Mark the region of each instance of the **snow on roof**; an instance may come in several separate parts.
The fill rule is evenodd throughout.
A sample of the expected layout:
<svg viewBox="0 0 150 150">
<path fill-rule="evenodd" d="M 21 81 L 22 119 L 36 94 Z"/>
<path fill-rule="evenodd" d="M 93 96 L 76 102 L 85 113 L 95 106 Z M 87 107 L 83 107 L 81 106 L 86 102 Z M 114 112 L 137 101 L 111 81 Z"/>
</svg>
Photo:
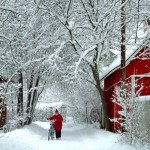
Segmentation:
<svg viewBox="0 0 150 150">
<path fill-rule="evenodd" d="M 120 51 L 112 49 L 109 50 L 114 54 L 117 55 L 121 54 L 120 53 Z"/>
<path fill-rule="evenodd" d="M 126 45 L 126 65 L 128 64 L 131 59 L 131 57 L 136 55 L 144 46 L 145 45 L 149 44 L 148 43 L 148 40 L 147 42 L 146 38 L 148 34 L 148 31 L 145 32 L 143 29 L 144 29 L 144 24 L 141 24 L 141 25 L 137 33 L 137 38 L 134 37 L 136 37 L 135 35 L 131 37 L 132 38 L 128 41 L 128 45 Z M 101 74 L 100 79 L 101 80 L 105 79 L 105 78 L 120 67 L 121 61 L 121 57 L 119 54 L 116 59 L 111 63 L 105 71 Z M 135 39 L 137 39 L 136 42 L 135 44 Z"/>
</svg>

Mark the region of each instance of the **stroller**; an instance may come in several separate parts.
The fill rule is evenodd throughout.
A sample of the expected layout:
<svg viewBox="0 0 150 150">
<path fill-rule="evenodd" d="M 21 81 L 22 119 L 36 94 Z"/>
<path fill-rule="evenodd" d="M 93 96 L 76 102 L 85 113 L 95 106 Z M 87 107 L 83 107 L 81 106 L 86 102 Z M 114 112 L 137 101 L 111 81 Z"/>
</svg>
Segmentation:
<svg viewBox="0 0 150 150">
<path fill-rule="evenodd" d="M 50 121 L 50 126 L 48 134 L 48 140 L 53 140 L 54 138 L 54 131 L 55 133 L 54 126 L 54 122 Z"/>
</svg>

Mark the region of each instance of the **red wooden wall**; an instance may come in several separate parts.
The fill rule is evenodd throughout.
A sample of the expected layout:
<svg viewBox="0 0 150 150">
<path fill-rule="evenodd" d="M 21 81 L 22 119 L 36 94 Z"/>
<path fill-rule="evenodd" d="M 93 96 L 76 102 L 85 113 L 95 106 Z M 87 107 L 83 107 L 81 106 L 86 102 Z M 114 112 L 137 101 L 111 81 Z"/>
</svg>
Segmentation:
<svg viewBox="0 0 150 150">
<path fill-rule="evenodd" d="M 119 86 L 120 84 L 120 68 L 110 74 L 109 76 L 104 79 L 104 88 L 106 103 L 108 111 L 108 117 L 111 119 L 115 118 L 119 118 L 120 116 L 118 113 L 119 110 L 121 110 L 120 106 L 119 106 L 112 102 L 113 97 L 114 93 L 115 86 Z M 131 60 L 129 64 L 127 64 L 126 70 L 126 74 L 127 82 L 131 82 L 131 78 L 129 78 L 133 75 L 142 75 L 150 73 L 150 51 L 148 48 L 148 51 L 147 56 L 144 56 L 140 55 L 145 49 L 144 47 L 135 57 L 134 55 L 134 59 Z M 134 79 L 138 79 L 136 83 L 140 86 L 135 89 L 136 92 L 142 85 L 143 87 L 143 88 L 140 94 L 142 96 L 146 95 L 150 95 L 150 77 L 145 77 L 141 78 L 137 77 Z M 111 131 L 115 131 L 116 130 L 121 129 L 121 127 L 119 123 L 110 122 L 110 125 Z M 141 59 L 143 58 L 149 58 L 149 59 Z"/>
</svg>

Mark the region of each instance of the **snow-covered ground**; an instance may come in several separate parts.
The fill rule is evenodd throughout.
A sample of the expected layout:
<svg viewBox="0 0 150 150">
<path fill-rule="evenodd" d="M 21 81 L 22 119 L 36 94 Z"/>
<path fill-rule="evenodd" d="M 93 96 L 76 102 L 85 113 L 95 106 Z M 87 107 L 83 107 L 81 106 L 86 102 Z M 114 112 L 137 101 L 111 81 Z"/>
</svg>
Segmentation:
<svg viewBox="0 0 150 150">
<path fill-rule="evenodd" d="M 74 126 L 70 124 L 64 124 L 63 126 L 62 135 L 62 139 L 60 140 L 56 140 L 48 141 L 47 139 L 47 135 L 49 126 L 49 122 L 35 122 L 30 125 L 20 129 L 18 129 L 8 133 L 0 133 L 0 150 L 51 150 L 102 150 L 135 150 L 135 148 L 119 143 L 118 138 L 119 140 L 119 135 L 102 130 L 99 129 L 94 126 L 90 126 L 82 125 Z"/>
</svg>

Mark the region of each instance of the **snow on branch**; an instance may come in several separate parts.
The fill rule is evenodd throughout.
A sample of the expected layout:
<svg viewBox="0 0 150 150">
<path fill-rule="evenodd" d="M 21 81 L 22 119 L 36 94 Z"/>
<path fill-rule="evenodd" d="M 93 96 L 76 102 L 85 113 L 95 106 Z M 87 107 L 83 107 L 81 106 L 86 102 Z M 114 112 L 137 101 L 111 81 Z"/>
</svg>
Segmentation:
<svg viewBox="0 0 150 150">
<path fill-rule="evenodd" d="M 68 41 L 67 42 L 65 41 L 63 42 L 62 42 L 60 46 L 55 50 L 55 58 L 59 59 L 59 54 L 61 51 L 61 50 L 63 47 Z"/>
<path fill-rule="evenodd" d="M 20 13 L 11 8 L 7 7 L 2 6 L 4 7 L 0 6 L 0 9 L 11 12 L 18 14 L 20 14 Z"/>
<path fill-rule="evenodd" d="M 77 71 L 80 64 L 82 60 L 83 59 L 84 59 L 87 54 L 97 47 L 97 45 L 95 45 L 91 47 L 85 51 L 83 53 L 79 59 L 77 63 L 76 61 L 75 74 L 75 76 L 77 76 L 77 72 L 79 71 Z"/>
<path fill-rule="evenodd" d="M 6 39 L 7 41 L 11 41 L 8 37 L 2 34 L 0 34 L 0 39 Z"/>
</svg>

